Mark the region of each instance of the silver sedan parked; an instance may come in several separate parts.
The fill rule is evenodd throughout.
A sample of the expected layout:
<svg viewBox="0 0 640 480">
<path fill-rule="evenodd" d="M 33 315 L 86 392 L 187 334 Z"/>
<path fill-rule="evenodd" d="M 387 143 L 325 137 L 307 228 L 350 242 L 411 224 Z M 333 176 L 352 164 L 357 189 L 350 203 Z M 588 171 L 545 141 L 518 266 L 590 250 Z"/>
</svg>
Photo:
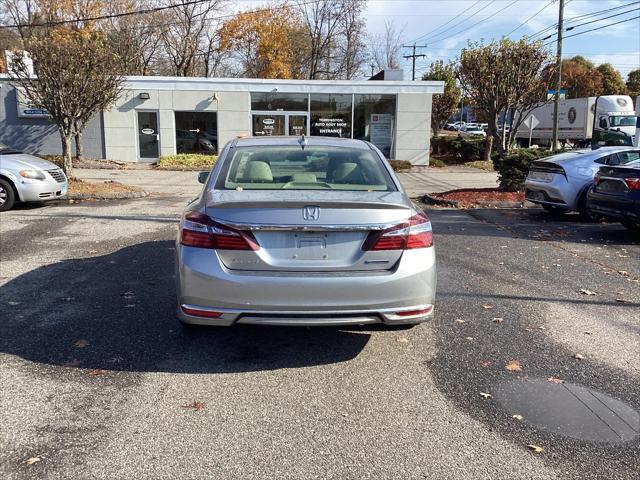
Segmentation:
<svg viewBox="0 0 640 480">
<path fill-rule="evenodd" d="M 593 182 L 594 176 L 602 165 L 617 165 L 626 163 L 637 156 L 638 149 L 631 147 L 603 147 L 593 150 L 587 149 L 561 153 L 533 162 L 525 182 L 525 196 L 528 201 L 539 204 L 549 212 L 559 212 L 578 211 L 586 220 L 595 219 L 587 207 L 587 193 Z"/>
<path fill-rule="evenodd" d="M 205 184 L 200 196 L 188 205 L 180 223 L 176 252 L 176 270 L 179 317 L 183 323 L 209 325 L 258 324 L 287 325 L 412 324 L 423 322 L 433 316 L 436 281 L 435 254 L 430 220 L 409 199 L 380 151 L 370 143 L 357 140 L 321 138 L 265 137 L 234 140 L 225 146 L 213 171 L 200 177 Z"/>
<path fill-rule="evenodd" d="M 67 194 L 67 179 L 62 170 L 54 164 L 38 157 L 20 152 L 0 143 L 0 211 L 10 210 L 16 202 L 39 202 L 59 198 Z"/>
</svg>

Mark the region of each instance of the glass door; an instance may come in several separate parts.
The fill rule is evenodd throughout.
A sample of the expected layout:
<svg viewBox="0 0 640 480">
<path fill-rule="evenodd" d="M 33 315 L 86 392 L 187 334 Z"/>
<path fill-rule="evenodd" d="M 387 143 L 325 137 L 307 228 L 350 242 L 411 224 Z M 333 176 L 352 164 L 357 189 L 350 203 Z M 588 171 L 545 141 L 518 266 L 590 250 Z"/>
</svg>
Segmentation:
<svg viewBox="0 0 640 480">
<path fill-rule="evenodd" d="M 308 123 L 308 115 L 304 114 L 288 114 L 288 135 L 292 136 L 296 136 L 307 135 L 308 129 L 307 127 Z"/>
<path fill-rule="evenodd" d="M 285 135 L 285 114 L 252 114 L 253 134 L 255 136 L 264 136 Z"/>
<path fill-rule="evenodd" d="M 139 146 L 139 155 L 140 159 L 155 159 L 159 158 L 159 142 L 158 119 L 158 113 L 155 111 L 137 111 L 138 142 Z"/>
</svg>

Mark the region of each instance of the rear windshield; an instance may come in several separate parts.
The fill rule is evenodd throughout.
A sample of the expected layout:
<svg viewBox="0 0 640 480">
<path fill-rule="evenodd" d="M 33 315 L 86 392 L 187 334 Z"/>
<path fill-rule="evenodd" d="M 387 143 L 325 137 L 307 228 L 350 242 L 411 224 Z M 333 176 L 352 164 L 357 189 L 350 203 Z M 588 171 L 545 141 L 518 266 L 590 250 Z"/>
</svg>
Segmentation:
<svg viewBox="0 0 640 480">
<path fill-rule="evenodd" d="M 628 152 L 619 152 L 617 155 L 619 159 L 621 165 L 627 165 L 625 164 L 635 163 L 640 161 L 640 152 L 638 151 L 630 151 Z"/>
<path fill-rule="evenodd" d="M 249 146 L 232 149 L 223 167 L 216 186 L 217 189 L 248 189 L 267 190 L 276 189 L 315 190 L 319 189 L 334 190 L 392 191 L 397 189 L 378 155 L 371 150 L 326 146 L 307 146 L 303 149 L 299 146 L 275 146 Z"/>
</svg>

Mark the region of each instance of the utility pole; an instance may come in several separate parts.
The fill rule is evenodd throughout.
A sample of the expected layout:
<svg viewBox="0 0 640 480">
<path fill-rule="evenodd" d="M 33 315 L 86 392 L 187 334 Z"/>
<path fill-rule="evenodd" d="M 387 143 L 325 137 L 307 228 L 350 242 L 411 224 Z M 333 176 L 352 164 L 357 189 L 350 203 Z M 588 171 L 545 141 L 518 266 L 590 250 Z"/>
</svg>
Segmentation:
<svg viewBox="0 0 640 480">
<path fill-rule="evenodd" d="M 557 34 L 557 43 L 556 66 L 557 73 L 556 78 L 556 89 L 554 103 L 554 109 L 552 143 L 551 150 L 556 151 L 558 147 L 559 127 L 559 111 L 560 95 L 562 80 L 562 53 L 563 31 L 564 0 L 559 0 L 559 14 Z"/>
<path fill-rule="evenodd" d="M 370 64 L 371 70 L 371 77 L 375 76 L 374 75 L 375 64 L 373 63 Z"/>
<path fill-rule="evenodd" d="M 416 45 L 415 43 L 412 45 L 405 45 L 402 47 L 407 48 L 412 48 L 412 54 L 410 55 L 404 55 L 403 58 L 407 59 L 411 58 L 412 60 L 412 81 L 416 80 L 415 79 L 415 74 L 416 58 L 425 57 L 427 56 L 424 54 L 416 54 L 416 49 L 419 48 L 425 48 L 428 46 L 426 45 Z"/>
</svg>

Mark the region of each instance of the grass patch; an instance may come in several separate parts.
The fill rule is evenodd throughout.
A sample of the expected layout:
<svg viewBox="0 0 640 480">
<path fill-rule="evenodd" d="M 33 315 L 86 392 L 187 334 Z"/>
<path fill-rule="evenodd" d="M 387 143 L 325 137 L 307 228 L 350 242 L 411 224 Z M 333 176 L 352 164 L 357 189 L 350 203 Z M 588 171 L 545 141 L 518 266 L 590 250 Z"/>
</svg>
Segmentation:
<svg viewBox="0 0 640 480">
<path fill-rule="evenodd" d="M 490 172 L 494 172 L 495 171 L 493 163 L 491 160 L 478 160 L 476 161 L 467 162 L 463 165 L 470 167 Z"/>
<path fill-rule="evenodd" d="M 177 155 L 164 156 L 160 158 L 155 168 L 166 170 L 207 170 L 212 168 L 215 164 L 218 158 L 218 155 L 190 154 L 175 154 Z"/>
</svg>

